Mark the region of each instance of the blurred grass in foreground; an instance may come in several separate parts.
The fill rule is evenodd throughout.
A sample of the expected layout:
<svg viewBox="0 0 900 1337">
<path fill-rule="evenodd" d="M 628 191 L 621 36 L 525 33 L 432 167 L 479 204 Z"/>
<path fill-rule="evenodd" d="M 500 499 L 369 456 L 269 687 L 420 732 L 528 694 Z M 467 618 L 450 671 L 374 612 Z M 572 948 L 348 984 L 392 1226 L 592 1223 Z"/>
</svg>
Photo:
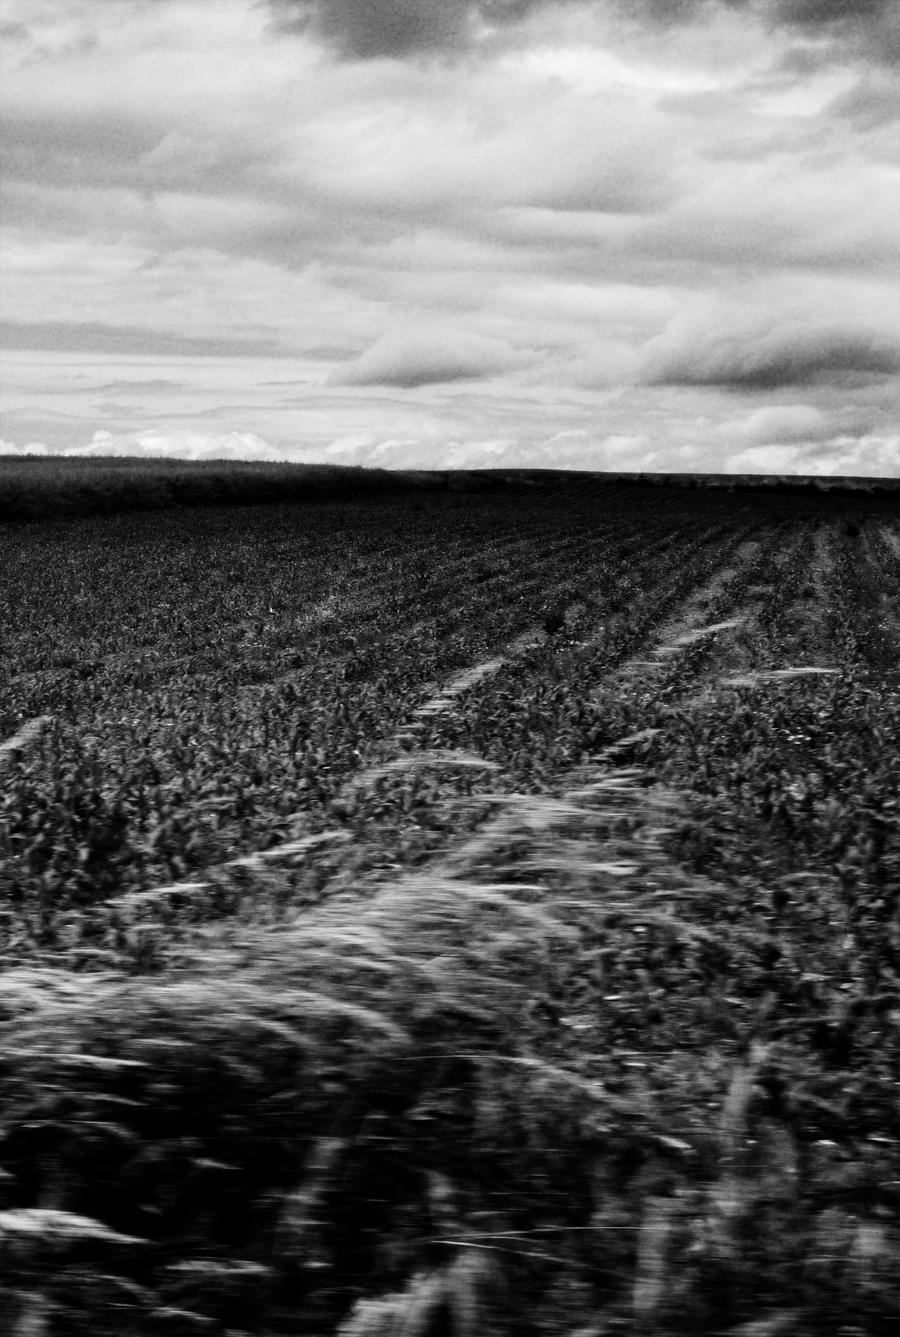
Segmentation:
<svg viewBox="0 0 900 1337">
<path fill-rule="evenodd" d="M 498 816 L 427 871 L 359 888 L 269 927 L 208 925 L 183 936 L 153 975 L 13 967 L 0 976 L 0 1322 L 17 1337 L 193 1333 L 435 1337 L 575 1334 L 888 1334 L 899 1311 L 900 993 L 882 957 L 867 958 L 864 905 L 844 905 L 840 883 L 825 876 L 784 876 L 777 892 L 717 883 L 675 867 L 664 847 L 681 802 L 627 769 L 556 796 L 497 795 Z M 268 868 L 259 881 L 260 920 L 281 874 Z"/>
</svg>

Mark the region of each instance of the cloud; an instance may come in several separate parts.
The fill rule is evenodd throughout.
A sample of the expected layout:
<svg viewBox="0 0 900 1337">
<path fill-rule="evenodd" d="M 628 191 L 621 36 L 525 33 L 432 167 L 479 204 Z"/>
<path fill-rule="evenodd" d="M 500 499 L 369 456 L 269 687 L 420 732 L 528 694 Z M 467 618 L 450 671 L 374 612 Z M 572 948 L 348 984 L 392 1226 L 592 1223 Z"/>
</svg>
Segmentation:
<svg viewBox="0 0 900 1337">
<path fill-rule="evenodd" d="M 719 455 L 726 459 L 728 472 L 891 477 L 900 477 L 900 438 L 871 429 L 866 418 L 844 408 L 827 413 L 808 404 L 781 404 L 759 408 L 743 418 L 726 421 L 717 430 Z"/>
<path fill-rule="evenodd" d="M 32 443 L 22 446 L 0 439 L 0 456 L 36 455 L 45 456 L 51 453 L 46 445 L 39 443 Z"/>
<path fill-rule="evenodd" d="M 762 408 L 753 412 L 745 419 L 735 424 L 735 431 L 753 441 L 763 444 L 821 440 L 832 434 L 828 417 L 818 409 L 807 405 L 782 405 Z"/>
<path fill-rule="evenodd" d="M 231 432 L 217 436 L 185 431 L 169 431 L 162 429 L 126 434 L 114 434 L 107 431 L 97 431 L 87 446 L 71 447 L 63 451 L 65 456 L 85 457 L 126 456 L 140 458 L 171 458 L 187 460 L 235 460 L 280 461 L 290 458 L 286 453 L 270 445 L 255 434 L 247 432 Z"/>
<path fill-rule="evenodd" d="M 826 37 L 837 43 L 848 43 L 860 53 L 877 61 L 889 62 L 900 59 L 900 11 L 895 0 L 770 0 L 761 7 L 770 21 L 812 37 Z"/>
<path fill-rule="evenodd" d="M 555 433 L 547 438 L 523 439 L 517 435 L 484 438 L 479 435 L 442 439 L 438 446 L 421 438 L 378 440 L 372 437 L 351 437 L 334 442 L 324 453 L 329 458 L 366 467 L 466 469 L 521 468 L 555 468 L 577 470 L 635 471 L 664 466 L 658 463 L 661 457 L 648 437 L 628 434 L 599 436 L 583 428 Z"/>
<path fill-rule="evenodd" d="M 564 369 L 566 378 L 570 384 L 589 390 L 601 390 L 633 380 L 637 363 L 637 356 L 633 349 L 621 341 L 594 339 L 580 348 Z"/>
<path fill-rule="evenodd" d="M 501 341 L 462 331 L 419 331 L 411 329 L 386 334 L 355 360 L 334 371 L 329 379 L 332 385 L 388 385 L 405 388 L 491 376 L 521 364 L 525 360 Z"/>
<path fill-rule="evenodd" d="M 392 90 L 388 71 L 378 70 L 370 76 L 377 87 L 326 115 L 297 124 L 281 172 L 300 197 L 293 211 L 321 209 L 328 213 L 316 243 L 332 252 L 336 238 L 327 231 L 338 223 L 341 235 L 378 243 L 441 231 L 445 240 L 472 237 L 471 218 L 504 206 L 623 215 L 648 213 L 665 207 L 677 189 L 664 119 L 639 95 L 581 97 L 541 68 L 500 61 L 477 69 L 423 76 L 419 87 Z M 283 216 L 273 226 L 286 226 Z"/>
<path fill-rule="evenodd" d="M 716 8 L 748 13 L 774 29 L 781 29 L 805 39 L 830 44 L 841 49 L 843 55 L 856 54 L 878 62 L 889 62 L 900 58 L 900 14 L 895 0 L 616 0 L 617 7 L 663 27 L 709 16 Z"/>
<path fill-rule="evenodd" d="M 825 443 L 773 443 L 751 447 L 729 458 L 727 471 L 738 473 L 771 473 L 797 475 L 900 478 L 900 437 L 873 436 L 860 437 L 836 437 Z"/>
<path fill-rule="evenodd" d="M 308 31 L 330 45 L 345 59 L 365 60 L 465 50 L 483 29 L 517 22 L 540 4 L 540 0 L 364 0 L 269 0 L 280 30 Z"/>
<path fill-rule="evenodd" d="M 230 338 L 196 338 L 144 329 L 138 327 L 61 321 L 29 322 L 2 321 L 0 325 L 0 347 L 12 350 L 43 352 L 47 351 L 108 353 L 124 355 L 171 356 L 275 356 L 279 351 L 271 341 Z"/>
<path fill-rule="evenodd" d="M 830 111 L 832 116 L 846 118 L 857 130 L 864 131 L 894 125 L 898 118 L 898 101 L 896 80 L 892 72 L 877 71 L 869 74 L 853 86 L 831 104 Z M 896 163 L 896 141 L 891 137 L 889 148 L 889 162 Z"/>
<path fill-rule="evenodd" d="M 113 186 L 130 179 L 130 184 L 139 185 L 135 165 L 153 150 L 160 136 L 149 116 L 112 119 L 96 110 L 69 116 L 21 114 L 10 116 L 4 134 L 4 173 L 9 180 L 23 180 L 72 186 Z"/>
<path fill-rule="evenodd" d="M 832 128 L 818 145 L 753 140 L 748 158 L 743 158 L 744 145 L 729 146 L 727 137 L 712 153 L 716 169 L 711 172 L 695 161 L 687 189 L 664 213 L 642 221 L 632 246 L 657 261 L 749 267 L 755 272 L 803 268 L 837 272 L 866 272 L 894 276 L 896 269 L 898 226 L 898 177 L 896 163 L 869 161 L 857 147 L 841 146 L 841 135 Z M 751 124 L 758 130 L 761 118 L 756 116 Z"/>
<path fill-rule="evenodd" d="M 748 314 L 710 302 L 701 303 L 674 317 L 662 333 L 646 343 L 639 360 L 638 379 L 645 384 L 700 385 L 766 390 L 797 384 L 857 382 L 896 374 L 900 369 L 896 337 L 885 329 L 870 328 L 861 323 L 789 315 L 782 311 L 758 311 Z"/>
<path fill-rule="evenodd" d="M 577 8 L 574 0 L 269 0 L 277 31 L 309 33 L 333 49 L 342 59 L 359 61 L 464 52 L 502 29 L 516 26 L 535 12 Z M 745 12 L 773 29 L 782 29 L 806 39 L 840 45 L 877 62 L 900 59 L 900 25 L 896 0 L 586 0 L 579 8 L 618 15 L 635 24 L 667 28 L 709 19 L 716 9 Z"/>
<path fill-rule="evenodd" d="M 137 392 L 142 394 L 149 393 L 164 393 L 170 390 L 177 390 L 183 388 L 185 383 L 161 378 L 151 378 L 139 380 L 129 380 L 117 379 L 95 386 L 92 392 L 98 394 L 103 393 L 116 394 L 124 392 L 129 393 Z M 67 393 L 67 390 L 61 390 L 60 393 Z"/>
</svg>

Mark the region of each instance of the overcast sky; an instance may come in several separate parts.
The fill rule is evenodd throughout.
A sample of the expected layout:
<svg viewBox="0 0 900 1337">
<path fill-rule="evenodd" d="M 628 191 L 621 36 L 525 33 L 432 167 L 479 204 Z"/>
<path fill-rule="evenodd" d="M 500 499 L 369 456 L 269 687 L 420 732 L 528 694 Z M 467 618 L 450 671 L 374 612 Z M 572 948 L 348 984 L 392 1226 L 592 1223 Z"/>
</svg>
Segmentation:
<svg viewBox="0 0 900 1337">
<path fill-rule="evenodd" d="M 895 0 L 124 0 L 0 0 L 3 69 L 2 450 L 238 456 L 428 467 L 531 465 L 571 468 L 900 475 L 898 347 L 900 343 L 900 7 Z"/>
</svg>

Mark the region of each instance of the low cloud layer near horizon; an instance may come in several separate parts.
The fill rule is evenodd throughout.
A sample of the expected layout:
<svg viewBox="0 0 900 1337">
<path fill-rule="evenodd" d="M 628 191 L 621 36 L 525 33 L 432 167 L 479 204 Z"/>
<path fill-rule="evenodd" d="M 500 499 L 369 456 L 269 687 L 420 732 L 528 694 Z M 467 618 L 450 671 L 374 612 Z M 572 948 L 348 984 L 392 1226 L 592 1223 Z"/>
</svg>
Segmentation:
<svg viewBox="0 0 900 1337">
<path fill-rule="evenodd" d="M 4 0 L 2 17 L 3 215 L 0 281 L 4 452 L 320 460 L 402 467 L 528 466 L 900 476 L 900 104 L 900 6 L 889 0 L 248 0 Z"/>
</svg>

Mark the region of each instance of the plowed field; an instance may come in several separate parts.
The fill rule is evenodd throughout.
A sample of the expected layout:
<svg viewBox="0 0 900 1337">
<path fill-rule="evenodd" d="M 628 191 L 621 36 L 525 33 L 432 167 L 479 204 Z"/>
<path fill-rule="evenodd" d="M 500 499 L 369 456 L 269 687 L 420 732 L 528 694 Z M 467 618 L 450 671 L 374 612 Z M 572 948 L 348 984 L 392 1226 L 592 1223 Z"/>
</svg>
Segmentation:
<svg viewBox="0 0 900 1337">
<path fill-rule="evenodd" d="M 875 500 L 775 498 L 572 483 L 500 493 L 106 515 L 11 524 L 0 531 L 0 1014 L 12 1057 L 2 1058 L 0 1254 L 7 1229 L 16 1332 L 408 1334 L 793 1333 L 887 1333 L 900 1297 L 891 1260 L 900 1241 L 900 520 Z M 132 1262 L 127 1240 L 151 1242 Z"/>
<path fill-rule="evenodd" d="M 795 515 L 703 496 L 690 498 L 618 489 L 586 497 L 438 498 L 392 503 L 248 508 L 94 518 L 10 527 L 3 536 L 2 647 L 5 679 L 0 700 L 0 739 L 37 720 L 28 748 L 7 751 L 0 838 L 8 919 L 44 938 L 61 910 L 195 876 L 206 866 L 331 829 L 354 837 L 338 862 L 395 868 L 437 847 L 479 811 L 453 795 L 559 789 L 572 767 L 640 763 L 649 774 L 737 807 L 729 817 L 776 821 L 760 838 L 791 836 L 791 812 L 805 802 L 814 828 L 830 801 L 852 810 L 872 786 L 888 802 L 898 789 L 892 704 L 900 662 L 900 525 L 879 513 L 854 519 L 801 506 Z M 460 749 L 488 765 L 453 766 L 452 754 Z M 331 876 L 332 852 L 309 857 Z"/>
</svg>

